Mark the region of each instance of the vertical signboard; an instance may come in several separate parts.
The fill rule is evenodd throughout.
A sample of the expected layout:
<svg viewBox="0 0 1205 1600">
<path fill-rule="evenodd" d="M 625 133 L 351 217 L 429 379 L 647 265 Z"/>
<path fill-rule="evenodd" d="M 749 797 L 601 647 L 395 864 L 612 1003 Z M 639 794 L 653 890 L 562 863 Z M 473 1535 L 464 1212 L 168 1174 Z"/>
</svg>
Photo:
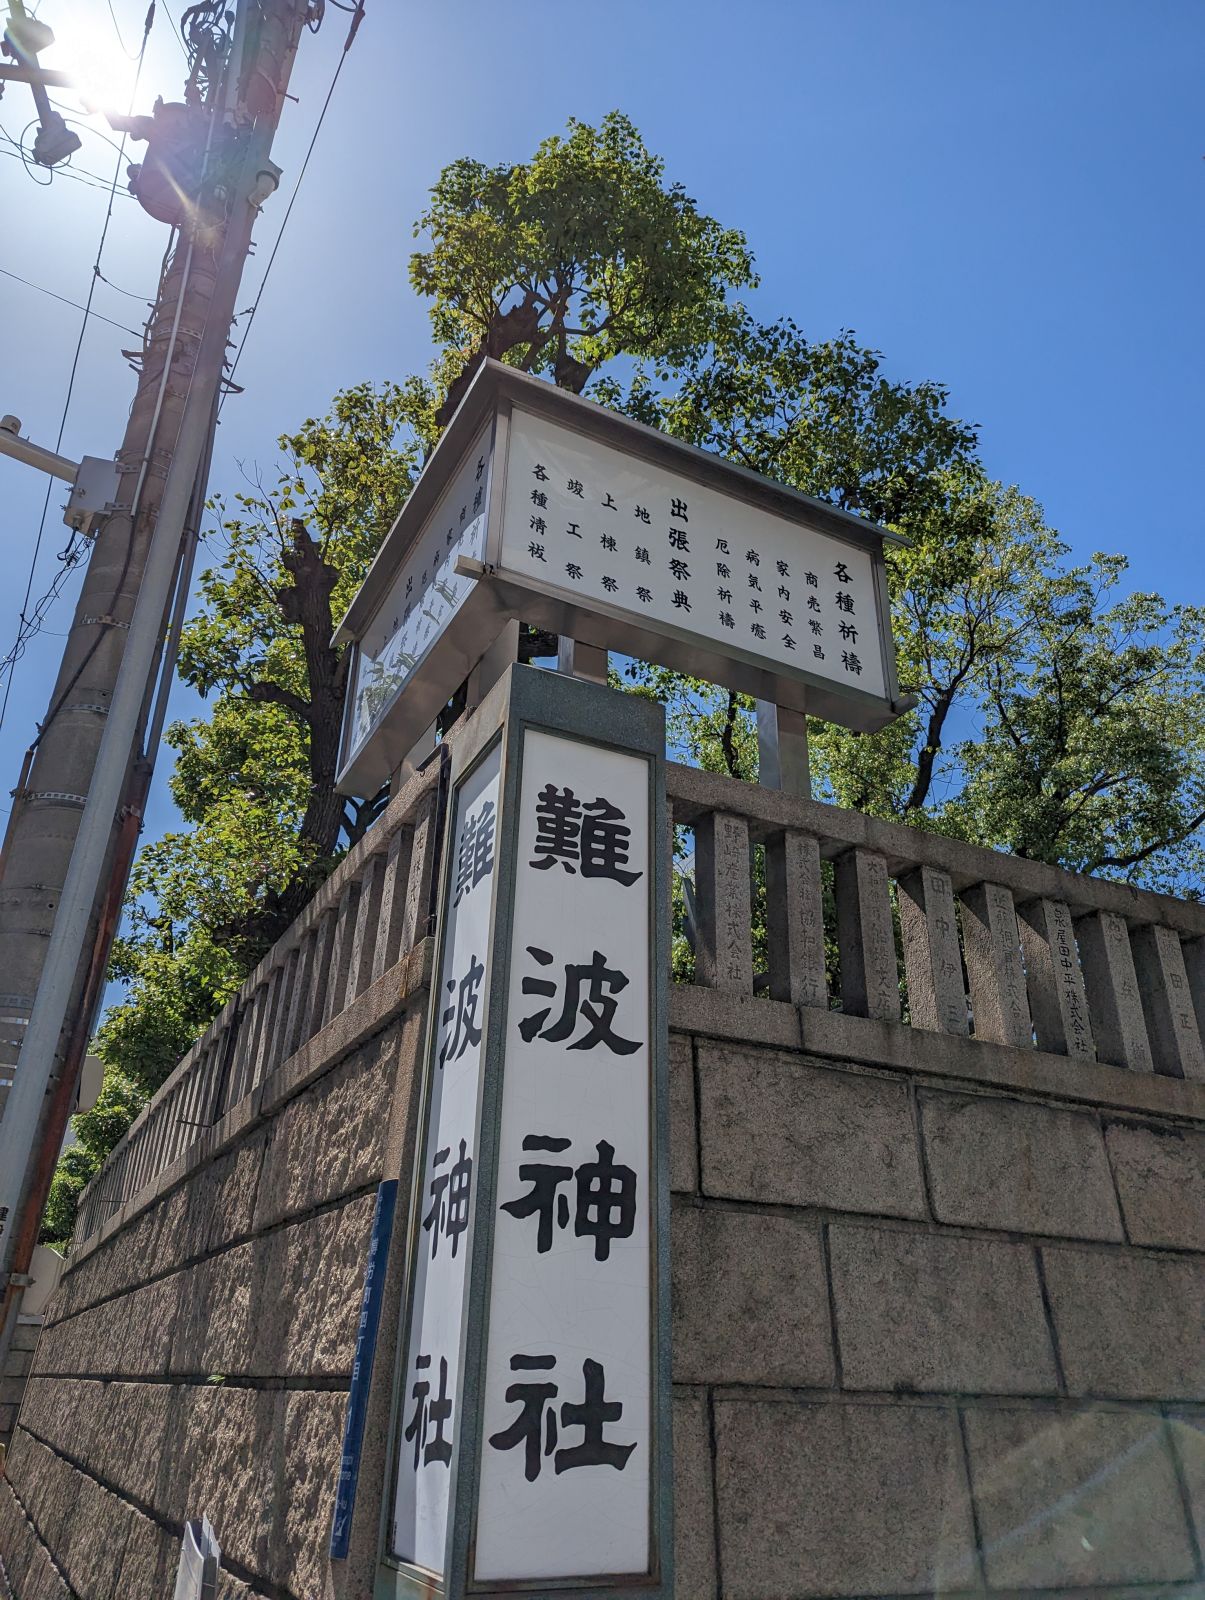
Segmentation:
<svg viewBox="0 0 1205 1600">
<path fill-rule="evenodd" d="M 496 1596 L 518 1592 L 668 1596 L 672 1591 L 670 1512 L 666 972 L 668 953 L 662 710 L 655 704 L 531 668 L 514 667 L 483 704 L 456 754 L 435 1025 L 430 1049 L 424 1164 L 411 1225 L 412 1292 L 395 1430 L 398 1454 L 390 1565 L 396 1595 Z"/>
<path fill-rule="evenodd" d="M 652 924 L 649 758 L 530 729 L 523 744 L 503 1066 L 474 1576 L 488 1581 L 647 1573 L 649 1565 L 652 1258 L 650 1141 Z"/>
<path fill-rule="evenodd" d="M 433 1009 L 426 1078 L 426 1137 L 412 1229 L 413 1257 L 411 1307 L 407 1332 L 392 1546 L 395 1556 L 437 1575 L 444 1569 L 452 1463 L 477 1154 L 478 1103 L 484 1055 L 485 979 L 497 869 L 496 845 L 502 746 L 497 743 L 453 793 L 438 991 Z"/>
</svg>

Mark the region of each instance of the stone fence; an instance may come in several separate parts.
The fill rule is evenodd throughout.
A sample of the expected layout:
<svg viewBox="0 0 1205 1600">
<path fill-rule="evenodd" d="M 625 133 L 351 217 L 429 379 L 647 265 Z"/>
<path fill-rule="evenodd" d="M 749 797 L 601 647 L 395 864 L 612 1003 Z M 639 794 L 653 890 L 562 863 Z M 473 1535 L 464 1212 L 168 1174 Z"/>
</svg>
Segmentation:
<svg viewBox="0 0 1205 1600">
<path fill-rule="evenodd" d="M 392 800 L 378 821 L 350 853 L 182 1060 L 136 1119 L 81 1196 L 74 1238 L 75 1248 L 93 1236 L 221 1119 L 385 974 L 433 928 L 435 876 L 441 823 L 441 763 L 434 761 Z"/>
<path fill-rule="evenodd" d="M 1205 1081 L 1205 907 L 1031 862 L 686 767 L 668 766 L 668 796 L 673 822 L 693 828 L 695 839 L 695 983 L 731 1003 L 763 996 L 804 1009 L 803 1034 L 854 1016 L 897 1027 L 890 1057 L 935 1044 L 911 1039 L 898 1025 L 945 1035 L 945 1060 L 957 1059 L 956 1041 L 987 1043 L 1139 1072 Z M 77 1249 L 328 1022 L 339 1015 L 428 930 L 437 847 L 439 767 L 435 762 L 397 797 L 189 1052 L 128 1131 L 81 1199 L 75 1241 Z M 754 893 L 763 894 L 768 973 L 754 974 Z M 830 996 L 825 964 L 835 938 L 840 978 Z M 832 862 L 834 892 L 826 921 L 822 862 Z M 1084 1098 L 1099 1098 L 1102 1081 L 1083 1082 Z M 753 852 L 764 851 L 764 870 L 757 871 Z"/>
</svg>

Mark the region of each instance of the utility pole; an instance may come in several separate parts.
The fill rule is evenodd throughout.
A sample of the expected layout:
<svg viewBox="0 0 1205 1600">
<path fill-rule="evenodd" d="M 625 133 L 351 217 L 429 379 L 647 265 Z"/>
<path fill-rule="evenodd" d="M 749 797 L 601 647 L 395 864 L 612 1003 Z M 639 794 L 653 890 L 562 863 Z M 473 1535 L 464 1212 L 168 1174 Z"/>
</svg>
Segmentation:
<svg viewBox="0 0 1205 1600">
<path fill-rule="evenodd" d="M 184 190 L 174 247 L 164 269 L 138 366 L 137 390 L 117 463 L 120 477 L 115 505 L 96 538 L 53 694 L 13 806 L 0 875 L 0 1074 L 13 1078 L 0 1119 L 0 1367 L 11 1337 L 50 1177 L 95 1011 L 156 751 L 143 745 L 173 594 L 187 584 L 185 526 L 199 518 L 233 314 L 259 204 L 277 183 L 270 152 L 302 28 L 322 12 L 309 0 L 240 0 L 221 75 L 210 57 L 202 64 L 211 81 L 202 96 L 195 65 L 185 103 L 133 121 L 130 131 L 151 145 L 134 192 L 155 216 Z M 220 27 L 223 6 L 211 7 Z"/>
</svg>

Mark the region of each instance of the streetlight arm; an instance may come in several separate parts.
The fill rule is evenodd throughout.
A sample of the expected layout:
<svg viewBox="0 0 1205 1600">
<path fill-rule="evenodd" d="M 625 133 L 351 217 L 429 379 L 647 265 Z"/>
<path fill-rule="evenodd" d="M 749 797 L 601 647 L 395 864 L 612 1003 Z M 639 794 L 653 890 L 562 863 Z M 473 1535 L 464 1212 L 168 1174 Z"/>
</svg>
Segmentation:
<svg viewBox="0 0 1205 1600">
<path fill-rule="evenodd" d="M 6 416 L 0 419 L 0 452 L 32 466 L 52 476 L 73 484 L 79 471 L 79 463 L 36 444 L 19 436 L 20 421 L 14 417 Z"/>
</svg>

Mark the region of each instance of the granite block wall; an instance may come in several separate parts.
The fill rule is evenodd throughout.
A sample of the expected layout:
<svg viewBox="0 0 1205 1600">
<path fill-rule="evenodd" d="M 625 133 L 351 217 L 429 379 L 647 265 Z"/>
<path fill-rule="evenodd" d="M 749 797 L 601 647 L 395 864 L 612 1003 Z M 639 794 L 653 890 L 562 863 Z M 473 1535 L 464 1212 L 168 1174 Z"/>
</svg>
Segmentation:
<svg viewBox="0 0 1205 1600">
<path fill-rule="evenodd" d="M 749 1041 L 786 1027 L 769 1001 L 760 1024 L 708 997 L 693 1026 L 680 1011 L 671 1044 L 676 1580 L 681 1600 L 821 1600 L 826 1597 L 1043 1593 L 1071 1596 L 1203 1595 L 1205 1521 L 1205 1088 L 1195 1117 L 1179 1082 L 1161 1110 L 1159 1083 L 1146 1075 L 1138 1110 L 1036 1091 L 1023 1070 L 977 1082 L 975 1044 L 944 1040 L 941 1072 L 876 1062 L 876 1024 L 865 1023 L 863 1052 Z M 363 1265 L 377 1181 L 408 1173 L 424 989 L 406 1004 L 311 1048 L 304 1074 L 288 1062 L 259 1098 L 72 1264 L 48 1313 L 0 1496 L 0 1584 L 17 1600 L 156 1600 L 171 1593 L 183 1518 L 206 1509 L 223 1542 L 225 1595 L 277 1600 L 369 1599 L 396 1307 L 386 1306 L 354 1559 L 333 1569 L 326 1553 Z"/>
</svg>

